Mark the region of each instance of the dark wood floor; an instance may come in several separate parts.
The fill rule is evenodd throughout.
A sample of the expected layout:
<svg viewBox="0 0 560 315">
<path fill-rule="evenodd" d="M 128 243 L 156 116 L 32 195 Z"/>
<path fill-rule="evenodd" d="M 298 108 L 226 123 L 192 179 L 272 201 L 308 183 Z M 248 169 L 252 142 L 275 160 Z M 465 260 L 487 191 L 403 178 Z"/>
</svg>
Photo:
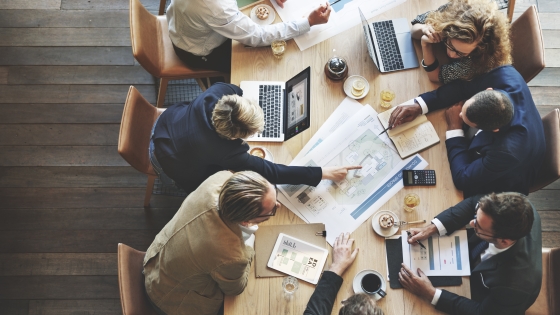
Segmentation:
<svg viewBox="0 0 560 315">
<path fill-rule="evenodd" d="M 117 143 L 121 114 L 128 87 L 133 83 L 152 104 L 155 100 L 154 80 L 134 60 L 131 53 L 128 24 L 128 0 L 0 0 L 0 314 L 64 315 L 69 314 L 120 314 L 116 261 L 117 243 L 122 242 L 144 251 L 156 234 L 172 216 L 181 202 L 181 197 L 152 196 L 152 209 L 146 210 L 141 206 L 147 178 L 130 167 L 117 153 Z M 531 90 L 542 114 L 560 106 L 560 8 L 554 0 L 538 0 L 546 46 L 547 67 L 531 84 Z M 543 246 L 560 246 L 560 181 L 530 196 L 543 218 Z M 159 0 L 142 0 L 154 13 L 158 9 Z M 517 11 L 522 11 L 531 2 L 518 0 Z"/>
</svg>

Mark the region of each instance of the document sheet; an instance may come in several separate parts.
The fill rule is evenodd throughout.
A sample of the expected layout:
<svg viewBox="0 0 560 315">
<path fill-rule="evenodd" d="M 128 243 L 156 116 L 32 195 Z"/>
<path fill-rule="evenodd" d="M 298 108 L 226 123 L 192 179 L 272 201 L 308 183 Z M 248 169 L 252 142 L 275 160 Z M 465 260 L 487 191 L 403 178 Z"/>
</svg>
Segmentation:
<svg viewBox="0 0 560 315">
<path fill-rule="evenodd" d="M 470 268 L 467 233 L 466 230 L 459 230 L 448 236 L 444 236 L 434 235 L 421 242 L 427 248 L 425 249 L 418 244 L 412 245 L 408 244 L 408 235 L 404 229 L 401 236 L 403 255 L 403 262 L 410 267 L 411 271 L 419 268 L 428 276 L 465 276 L 470 275 Z"/>
<path fill-rule="evenodd" d="M 336 236 L 343 232 L 351 232 L 356 229 L 395 194 L 403 187 L 402 180 L 402 169 L 424 169 L 428 164 L 419 154 L 405 160 L 401 159 L 388 139 L 384 142 L 378 135 L 383 129 L 377 118 L 377 114 L 370 105 L 366 105 L 328 136 L 323 138 L 320 143 L 304 155 L 298 155 L 290 165 L 309 166 L 322 166 L 362 165 L 363 169 L 350 171 L 346 178 L 338 183 L 323 179 L 317 187 L 302 185 L 283 185 L 278 187 L 281 193 L 279 200 L 307 223 L 324 223 L 327 231 L 327 242 L 332 245 Z M 322 127 L 318 133 L 321 138 Z M 310 142 L 315 143 L 313 137 Z"/>
<path fill-rule="evenodd" d="M 361 23 L 358 8 L 359 6 L 367 19 L 371 18 L 407 1 L 405 0 L 340 0 L 332 5 L 332 11 L 330 15 L 328 23 L 313 26 L 309 32 L 294 39 L 301 51 L 313 46 L 348 29 Z M 303 18 L 307 18 L 311 12 L 320 6 L 325 4 L 325 0 L 294 0 L 284 2 L 284 8 L 280 8 L 275 1 L 270 1 L 283 21 L 291 21 Z M 335 1 L 328 1 L 332 3 Z"/>
</svg>

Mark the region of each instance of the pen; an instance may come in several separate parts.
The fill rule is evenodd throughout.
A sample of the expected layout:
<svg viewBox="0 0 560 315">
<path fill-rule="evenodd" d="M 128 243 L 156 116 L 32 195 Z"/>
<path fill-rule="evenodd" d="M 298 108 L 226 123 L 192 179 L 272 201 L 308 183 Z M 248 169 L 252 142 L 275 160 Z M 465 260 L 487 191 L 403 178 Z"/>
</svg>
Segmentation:
<svg viewBox="0 0 560 315">
<path fill-rule="evenodd" d="M 382 135 L 382 134 L 387 132 L 392 126 L 390 126 L 388 127 L 381 132 L 378 136 Z"/>
<path fill-rule="evenodd" d="M 426 248 L 420 241 L 416 241 L 416 243 L 420 245 L 423 249 L 427 249 Z M 411 235 L 411 234 L 408 230 L 406 231 L 410 239 Z"/>
</svg>

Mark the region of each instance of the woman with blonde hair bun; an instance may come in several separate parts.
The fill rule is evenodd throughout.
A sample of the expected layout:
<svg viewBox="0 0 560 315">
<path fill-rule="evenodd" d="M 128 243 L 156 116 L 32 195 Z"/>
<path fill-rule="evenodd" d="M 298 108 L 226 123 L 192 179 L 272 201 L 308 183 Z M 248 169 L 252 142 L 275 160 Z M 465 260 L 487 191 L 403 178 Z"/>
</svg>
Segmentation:
<svg viewBox="0 0 560 315">
<path fill-rule="evenodd" d="M 420 39 L 423 55 L 422 66 L 427 73 L 431 81 L 445 84 L 458 79 L 465 80 L 470 80 L 477 76 L 500 66 L 511 64 L 510 25 L 505 14 L 499 11 L 496 3 L 490 0 L 453 0 L 434 11 L 430 11 L 417 16 L 412 22 L 412 38 Z M 436 47 L 444 47 L 451 62 L 440 65 L 433 51 Z"/>
<path fill-rule="evenodd" d="M 276 184 L 302 184 L 315 186 L 323 179 L 339 181 L 345 178 L 349 169 L 362 168 L 358 166 L 304 167 L 276 164 L 249 154 L 249 146 L 244 140 L 257 133 L 262 132 L 264 125 L 264 114 L 259 105 L 243 97 L 243 91 L 237 86 L 230 84 L 216 83 L 190 103 L 185 102 L 173 105 L 163 112 L 154 125 L 149 154 L 155 172 L 163 178 L 169 177 L 175 185 L 189 192 L 194 191 L 202 182 L 215 173 L 223 170 L 240 171 L 250 170 L 260 174 L 270 182 Z"/>
</svg>

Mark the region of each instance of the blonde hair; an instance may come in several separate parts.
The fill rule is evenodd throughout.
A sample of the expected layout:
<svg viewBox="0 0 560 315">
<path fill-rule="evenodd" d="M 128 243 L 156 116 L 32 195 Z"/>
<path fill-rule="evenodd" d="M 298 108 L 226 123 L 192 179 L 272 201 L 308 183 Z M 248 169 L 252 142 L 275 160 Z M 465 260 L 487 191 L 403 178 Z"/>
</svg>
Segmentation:
<svg viewBox="0 0 560 315">
<path fill-rule="evenodd" d="M 260 106 L 249 100 L 238 95 L 224 95 L 216 104 L 212 114 L 212 123 L 218 134 L 222 137 L 228 139 L 239 138 L 244 139 L 258 132 L 262 132 L 264 125 L 264 115 Z"/>
<path fill-rule="evenodd" d="M 270 188 L 269 182 L 261 175 L 252 171 L 242 171 L 234 174 L 222 187 L 219 197 L 219 212 L 222 218 L 234 223 L 238 223 L 254 219 L 262 213 L 263 209 L 262 205 L 264 196 L 267 194 Z"/>
<path fill-rule="evenodd" d="M 510 24 L 505 14 L 499 11 L 497 5 L 494 1 L 486 0 L 452 0 L 445 9 L 431 12 L 426 19 L 426 23 L 432 26 L 436 32 L 440 32 L 444 38 L 456 39 L 466 43 L 477 43 L 476 47 L 468 57 L 474 60 L 475 71 L 466 79 L 470 80 L 475 76 L 489 71 L 499 66 L 511 64 L 512 60 L 511 55 L 510 28 Z"/>
<path fill-rule="evenodd" d="M 339 315 L 384 315 L 384 313 L 376 304 L 371 297 L 364 293 L 359 293 L 351 296 L 343 302 L 343 307 L 339 309 Z"/>
</svg>

